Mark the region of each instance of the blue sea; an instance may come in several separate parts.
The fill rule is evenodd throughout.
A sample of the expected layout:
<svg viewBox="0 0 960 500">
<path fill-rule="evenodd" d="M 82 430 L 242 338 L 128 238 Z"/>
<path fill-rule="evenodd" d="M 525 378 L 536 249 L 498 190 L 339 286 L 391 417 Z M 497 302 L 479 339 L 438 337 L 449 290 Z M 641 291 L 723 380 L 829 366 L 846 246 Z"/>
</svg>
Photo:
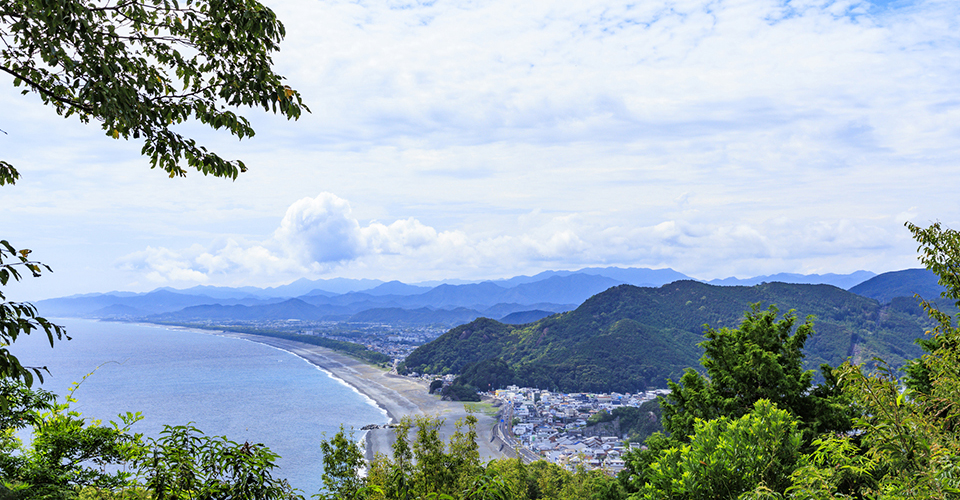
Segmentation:
<svg viewBox="0 0 960 500">
<path fill-rule="evenodd" d="M 42 333 L 20 338 L 10 349 L 25 366 L 47 366 L 51 373 L 44 376 L 43 388 L 61 395 L 90 373 L 73 395 L 79 400 L 73 407 L 87 418 L 118 421 L 117 414 L 140 411 L 144 417 L 132 430 L 156 437 L 164 424 L 177 425 L 191 423 L 208 435 L 224 435 L 236 442 L 262 443 L 281 456 L 276 476 L 285 478 L 308 497 L 321 488 L 322 458 L 319 442 L 334 435 L 342 424 L 349 430 L 373 423 L 387 423 L 387 416 L 372 401 L 310 363 L 290 353 L 253 342 L 195 331 L 134 324 L 71 319 L 59 319 L 54 322 L 65 326 L 72 340 L 57 342 L 52 350 Z"/>
</svg>

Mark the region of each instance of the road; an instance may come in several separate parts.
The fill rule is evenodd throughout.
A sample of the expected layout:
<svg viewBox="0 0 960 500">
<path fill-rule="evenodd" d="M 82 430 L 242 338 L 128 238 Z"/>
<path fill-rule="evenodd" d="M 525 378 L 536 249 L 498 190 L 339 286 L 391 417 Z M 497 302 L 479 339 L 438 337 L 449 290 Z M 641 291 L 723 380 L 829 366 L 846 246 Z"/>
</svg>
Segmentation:
<svg viewBox="0 0 960 500">
<path fill-rule="evenodd" d="M 500 419 L 495 425 L 493 432 L 493 438 L 499 438 L 503 443 L 504 451 L 508 450 L 512 450 L 519 453 L 525 463 L 530 463 L 539 460 L 543 460 L 540 456 L 524 446 L 516 439 L 512 431 L 513 409 L 512 405 L 508 404 L 503 405 L 504 410 L 500 413 Z"/>
</svg>

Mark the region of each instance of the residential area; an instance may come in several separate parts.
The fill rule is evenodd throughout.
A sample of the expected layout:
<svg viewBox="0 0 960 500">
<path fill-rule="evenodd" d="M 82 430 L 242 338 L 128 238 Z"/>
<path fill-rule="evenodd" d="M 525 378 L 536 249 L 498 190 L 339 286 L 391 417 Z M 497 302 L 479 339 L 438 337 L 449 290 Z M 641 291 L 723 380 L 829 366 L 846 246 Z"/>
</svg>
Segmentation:
<svg viewBox="0 0 960 500">
<path fill-rule="evenodd" d="M 589 418 L 604 412 L 611 414 L 620 407 L 639 407 L 644 403 L 669 392 L 666 388 L 635 394 L 612 394 L 558 393 L 536 389 L 510 386 L 491 394 L 501 407 L 499 427 L 495 431 L 508 445 L 513 444 L 528 461 L 543 459 L 570 469 L 582 465 L 588 469 L 602 469 L 614 475 L 625 467 L 622 457 L 632 444 L 625 442 L 626 436 L 620 430 L 619 419 L 588 425 Z M 658 418 L 650 412 L 649 418 Z"/>
</svg>

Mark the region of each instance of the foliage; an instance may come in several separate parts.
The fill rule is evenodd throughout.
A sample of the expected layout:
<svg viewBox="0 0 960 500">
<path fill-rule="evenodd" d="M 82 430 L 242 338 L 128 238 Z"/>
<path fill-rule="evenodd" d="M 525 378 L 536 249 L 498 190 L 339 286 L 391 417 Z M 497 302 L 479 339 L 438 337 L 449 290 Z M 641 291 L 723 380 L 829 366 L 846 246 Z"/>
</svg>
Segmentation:
<svg viewBox="0 0 960 500">
<path fill-rule="evenodd" d="M 918 250 L 921 254 L 920 260 L 938 277 L 938 283 L 943 289 L 941 296 L 951 302 L 955 309 L 960 309 L 960 233 L 955 230 L 942 227 L 940 223 L 935 223 L 925 229 L 909 223 L 905 224 L 920 244 Z M 933 369 L 930 365 L 933 353 L 947 347 L 944 342 L 949 336 L 951 322 L 948 316 L 937 308 L 932 302 L 920 299 L 922 308 L 937 322 L 936 331 L 942 334 L 929 338 L 916 339 L 917 344 L 925 351 L 923 356 L 910 362 L 902 368 L 906 374 L 905 381 L 908 388 L 915 394 L 929 394 L 933 389 Z"/>
<path fill-rule="evenodd" d="M 626 497 L 624 490 L 616 480 L 600 471 L 587 471 L 580 467 L 572 471 L 544 461 L 527 464 L 518 459 L 500 459 L 481 464 L 476 441 L 475 419 L 469 415 L 466 420 L 457 423 L 457 430 L 445 445 L 439 433 L 443 420 L 423 416 L 415 419 L 406 418 L 397 425 L 392 457 L 378 455 L 370 464 L 367 476 L 359 480 L 361 484 L 354 494 L 335 495 L 327 498 L 383 500 L 429 499 L 434 500 L 621 500 Z M 325 458 L 342 452 L 340 447 L 324 447 Z M 344 442 L 345 446 L 354 448 L 354 453 L 359 451 L 355 443 Z M 411 433 L 416 437 L 410 442 Z"/>
<path fill-rule="evenodd" d="M 805 458 L 804 465 L 793 474 L 791 495 L 798 498 L 956 498 L 960 493 L 960 442 L 957 432 L 960 415 L 960 331 L 949 316 L 925 300 L 921 305 L 936 323 L 932 338 L 921 342 L 927 351 L 920 360 L 908 366 L 908 391 L 902 389 L 893 368 L 878 360 L 870 370 L 847 363 L 838 370 L 842 389 L 862 411 L 856 422 L 856 435 L 827 438 L 817 442 L 817 449 Z M 938 276 L 945 291 L 943 297 L 960 302 L 960 280 L 956 273 L 960 266 L 960 238 L 955 231 L 943 228 L 937 223 L 925 229 L 907 223 L 920 245 L 921 261 Z"/>
<path fill-rule="evenodd" d="M 506 362 L 498 358 L 490 358 L 465 366 L 454 382 L 456 384 L 473 386 L 485 391 L 491 391 L 504 388 L 515 383 L 516 375 Z"/>
<path fill-rule="evenodd" d="M 322 479 L 324 486 L 324 490 L 319 496 L 324 499 L 338 499 L 347 500 L 355 498 L 363 486 L 363 481 L 359 474 L 359 469 L 365 464 L 362 452 L 355 441 L 347 436 L 341 424 L 340 431 L 330 440 L 321 442 L 321 451 L 323 455 L 323 471 Z"/>
<path fill-rule="evenodd" d="M 723 328 L 719 330 L 708 328 L 702 346 L 706 352 L 701 360 L 707 374 L 706 378 L 690 368 L 686 371 L 679 384 L 669 381 L 671 393 L 661 399 L 664 427 L 675 439 L 684 440 L 693 435 L 696 420 L 709 420 L 724 416 L 731 418 L 739 417 L 749 412 L 758 400 L 767 400 L 798 418 L 802 427 L 811 433 L 811 437 L 823 431 L 844 431 L 849 429 L 849 420 L 842 417 L 843 408 L 834 401 L 821 400 L 840 397 L 829 390 L 811 391 L 813 371 L 803 369 L 803 346 L 813 332 L 812 318 L 795 328 L 796 316 L 792 311 L 777 320 L 778 310 L 774 305 L 763 311 L 758 304 L 754 303 L 738 329 Z M 841 412 L 839 416 L 824 415 L 832 411 Z M 824 367 L 828 377 L 832 375 L 828 367 Z"/>
<path fill-rule="evenodd" d="M 440 431 L 443 421 L 437 418 L 419 417 L 415 420 L 406 418 L 397 426 L 392 459 L 381 455 L 372 461 L 368 478 L 367 491 L 371 498 L 401 499 L 412 498 L 479 498 L 490 497 L 494 483 L 484 476 L 477 445 L 476 418 L 469 414 L 465 419 L 456 423 L 456 430 L 446 446 L 441 438 Z M 412 444 L 408 441 L 410 429 L 415 429 L 416 438 Z"/>
<path fill-rule="evenodd" d="M 0 429 L 7 431 L 16 431 L 39 423 L 41 412 L 53 409 L 56 398 L 55 394 L 41 389 L 32 389 L 22 382 L 8 378 L 0 380 L 0 397 L 4 402 L 3 411 L 0 411 Z"/>
<path fill-rule="evenodd" d="M 207 498 L 258 499 L 295 499 L 300 497 L 285 480 L 274 478 L 272 474 L 278 456 L 261 444 L 243 443 L 239 444 L 224 437 L 209 437 L 189 424 L 184 426 L 165 426 L 159 438 L 147 440 L 148 451 L 138 456 L 134 463 L 144 480 L 145 487 L 151 491 L 154 499 Z"/>
<path fill-rule="evenodd" d="M 932 323 L 913 308 L 883 304 L 828 285 L 805 285 L 770 283 L 749 287 L 724 287 L 683 280 L 656 289 L 620 285 L 590 298 L 574 311 L 555 315 L 527 325 L 507 325 L 485 318 L 453 329 L 433 341 L 416 349 L 398 368 L 403 373 L 463 374 L 471 364 L 500 358 L 515 375 L 514 384 L 568 392 L 637 392 L 652 387 L 665 387 L 667 379 L 679 380 L 686 368 L 696 365 L 703 351 L 697 344 L 702 341 L 704 323 L 717 329 L 738 327 L 745 311 L 758 301 L 804 312 L 817 316 L 817 334 L 804 343 L 802 369 L 815 369 L 825 363 L 835 367 L 852 355 L 858 363 L 880 355 L 896 367 L 922 353 L 913 343 Z"/>
<path fill-rule="evenodd" d="M 141 434 L 131 432 L 131 426 L 142 418 L 139 413 L 120 414 L 118 423 L 86 419 L 70 406 L 77 401 L 73 395 L 86 377 L 69 390 L 61 403 L 57 401 L 51 392 L 28 388 L 22 381 L 8 378 L 0 380 L 0 391 L 9 403 L 0 415 L 0 498 L 146 498 L 256 498 L 277 499 L 300 498 L 285 481 L 273 478 L 272 474 L 277 456 L 262 445 L 246 443 L 240 445 L 223 437 L 207 437 L 191 426 L 167 426 L 158 438 L 145 440 Z M 28 444 L 21 443 L 14 432 L 23 428 L 29 429 L 33 435 Z"/>
<path fill-rule="evenodd" d="M 443 398 L 454 401 L 461 401 L 472 402 L 481 401 L 477 388 L 473 386 L 455 383 L 443 387 L 441 391 Z"/>
<path fill-rule="evenodd" d="M 909 229 L 919 244 L 918 250 L 921 254 L 920 259 L 927 269 L 937 275 L 939 284 L 945 289 L 941 295 L 946 298 L 951 299 L 960 307 L 960 232 L 952 229 L 942 227 L 938 221 L 925 229 L 908 222 L 904 225 Z"/>
<path fill-rule="evenodd" d="M 255 133 L 248 120 L 230 110 L 239 106 L 261 107 L 295 119 L 306 109 L 298 93 L 283 83 L 283 78 L 272 71 L 272 56 L 286 32 L 272 11 L 255 0 L 188 0 L 182 3 L 161 0 L 84 2 L 80 0 L 9 0 L 0 5 L 0 70 L 12 76 L 14 86 L 26 88 L 23 93 L 35 92 L 62 117 L 76 116 L 84 124 L 96 119 L 108 137 L 143 140 L 142 154 L 150 158 L 151 167 L 164 169 L 172 177 L 185 175 L 184 166 L 215 176 L 233 178 L 247 169 L 242 161 L 228 161 L 174 130 L 175 126 L 192 119 L 216 129 L 222 128 L 241 139 Z M 12 183 L 17 173 L 9 163 L 0 164 L 0 178 Z"/>
<path fill-rule="evenodd" d="M 648 483 L 630 498 L 723 499 L 734 499 L 761 486 L 783 493 L 789 483 L 787 479 L 793 469 L 801 441 L 796 419 L 787 412 L 779 409 L 770 401 L 760 400 L 754 404 L 752 411 L 737 419 L 722 417 L 708 421 L 698 420 L 690 443 L 659 451 L 656 460 L 649 465 Z"/>
<path fill-rule="evenodd" d="M 627 436 L 630 441 L 635 442 L 642 442 L 649 436 L 656 432 L 662 431 L 661 418 L 662 412 L 658 401 L 652 400 L 644 403 L 637 407 L 622 406 L 614 409 L 611 414 L 615 418 L 619 419 L 621 433 Z"/>
<path fill-rule="evenodd" d="M 587 426 L 591 426 L 602 423 L 614 421 L 616 417 L 612 413 L 602 410 L 587 418 Z"/>
<path fill-rule="evenodd" d="M 28 387 L 32 386 L 35 375 L 42 383 L 42 374 L 46 367 L 24 367 L 8 348 L 21 335 L 27 335 L 36 330 L 43 331 L 52 347 L 55 339 L 59 340 L 65 337 L 65 329 L 39 316 L 35 307 L 29 303 L 7 302 L 4 292 L 0 291 L 0 378 L 23 382 Z M 29 259 L 31 251 L 27 249 L 18 250 L 5 240 L 0 240 L 0 286 L 6 286 L 11 280 L 18 281 L 22 278 L 20 268 L 26 269 L 35 277 L 39 277 L 43 269 L 50 271 L 50 267 Z M 0 402 L 0 410 L 8 403 L 8 398 L 3 398 Z"/>
<path fill-rule="evenodd" d="M 14 86 L 24 88 L 23 94 L 36 93 L 61 116 L 75 115 L 83 124 L 96 119 L 109 137 L 143 140 L 142 154 L 150 158 L 151 167 L 164 169 L 171 177 L 185 175 L 187 167 L 218 177 L 234 178 L 247 167 L 240 161 L 228 161 L 174 130 L 175 126 L 194 119 L 217 130 L 223 128 L 241 139 L 255 134 L 247 119 L 231 111 L 238 106 L 256 106 L 295 119 L 306 109 L 298 93 L 282 83 L 284 79 L 272 71 L 272 57 L 285 31 L 271 11 L 255 0 L 187 0 L 183 5 L 170 0 L 106 0 L 95 2 L 75 0 L 11 0 L 0 3 L 0 70 L 12 76 Z M 55 403 L 50 393 L 30 390 L 34 377 L 41 379 L 43 368 L 23 367 L 7 348 L 21 335 L 41 329 L 52 344 L 65 336 L 63 329 L 38 316 L 32 304 L 8 302 L 0 292 L 0 439 L 0 495 L 14 497 L 45 498 L 88 497 L 135 498 L 298 498 L 287 483 L 271 477 L 276 455 L 260 444 L 238 444 L 221 437 L 207 437 L 191 426 L 166 427 L 159 438 L 146 440 L 128 430 L 140 415 L 122 414 L 120 424 L 84 420 L 80 414 L 69 409 L 73 389 L 63 403 Z M 47 267 L 29 259 L 30 250 L 17 250 L 5 240 L 0 242 L 0 287 L 20 278 L 20 268 L 38 276 Z M 20 175 L 10 163 L 0 160 L 0 185 L 16 183 Z M 33 439 L 26 447 L 12 433 L 21 427 L 32 427 Z M 144 478 L 143 486 L 137 486 L 136 478 Z"/>
<path fill-rule="evenodd" d="M 130 426 L 142 418 L 137 414 L 128 413 L 120 416 L 121 422 L 103 425 L 98 421 L 85 421 L 81 414 L 69 408 L 76 401 L 72 395 L 81 383 L 76 383 L 68 392 L 64 402 L 55 402 L 51 393 L 27 388 L 22 382 L 8 379 L 2 382 L 5 393 L 16 394 L 17 406 L 12 408 L 23 420 L 19 422 L 13 421 L 10 414 L 5 415 L 0 458 L 0 492 L 6 492 L 12 496 L 56 497 L 81 488 L 112 489 L 129 485 L 133 473 L 123 468 L 110 472 L 105 467 L 125 464 L 134 459 L 143 451 L 141 436 L 130 432 Z M 30 427 L 33 434 L 29 447 L 24 447 L 14 435 L 13 430 Z"/>
</svg>

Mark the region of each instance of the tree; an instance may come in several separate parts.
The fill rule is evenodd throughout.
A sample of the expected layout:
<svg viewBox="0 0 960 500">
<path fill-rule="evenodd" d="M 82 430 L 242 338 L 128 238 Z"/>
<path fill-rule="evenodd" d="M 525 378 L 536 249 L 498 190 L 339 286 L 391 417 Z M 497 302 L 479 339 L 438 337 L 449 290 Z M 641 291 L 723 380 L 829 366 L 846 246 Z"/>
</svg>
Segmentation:
<svg viewBox="0 0 960 500">
<path fill-rule="evenodd" d="M 259 107 L 296 120 L 308 107 L 272 68 L 272 56 L 286 32 L 272 11 L 254 0 L 4 0 L 0 5 L 0 68 L 24 94 L 34 93 L 63 117 L 75 116 L 84 124 L 96 119 L 108 137 L 143 140 L 142 152 L 151 164 L 176 178 L 192 168 L 204 174 L 234 179 L 247 168 L 242 161 L 225 159 L 175 130 L 175 126 L 195 120 L 215 129 L 224 129 L 241 139 L 255 134 L 248 120 L 233 111 L 238 107 Z M 66 336 L 63 328 L 44 319 L 31 304 L 11 302 L 0 292 L 0 479 L 0 496 L 72 497 L 86 483 L 102 489 L 128 484 L 129 476 L 102 474 L 96 465 L 127 461 L 143 476 L 154 498 L 297 498 L 286 483 L 271 476 L 276 456 L 262 445 L 238 444 L 224 438 L 208 437 L 191 427 L 168 427 L 160 438 L 144 444 L 126 432 L 126 425 L 113 427 L 87 422 L 64 406 L 53 403 L 50 393 L 29 389 L 35 377 L 42 380 L 43 367 L 24 367 L 7 348 L 20 336 L 43 330 L 51 343 Z M 49 268 L 29 258 L 30 250 L 18 249 L 0 239 L 0 287 L 20 278 L 23 269 L 36 276 Z M 0 159 L 0 185 L 13 184 L 21 177 L 12 164 Z M 33 426 L 34 438 L 29 448 L 21 448 L 12 434 L 18 426 Z"/>
<path fill-rule="evenodd" d="M 746 314 L 739 328 L 707 329 L 701 346 L 706 350 L 701 360 L 706 376 L 690 368 L 686 369 L 679 383 L 668 381 L 671 393 L 659 399 L 663 427 L 669 434 L 654 433 L 646 441 L 647 450 L 630 451 L 625 457 L 626 468 L 621 472 L 620 481 L 631 492 L 648 491 L 649 481 L 663 475 L 653 467 L 664 453 L 678 454 L 684 444 L 697 438 L 703 423 L 722 418 L 736 419 L 755 411 L 757 401 L 765 401 L 792 416 L 802 436 L 801 445 L 807 445 L 823 431 L 842 432 L 850 429 L 854 414 L 832 368 L 826 365 L 820 367 L 826 381 L 816 387 L 812 386 L 813 370 L 803 370 L 803 346 L 813 332 L 813 318 L 796 327 L 796 315 L 791 311 L 778 320 L 778 310 L 774 305 L 765 310 L 755 303 Z"/>
<path fill-rule="evenodd" d="M 272 11 L 255 0 L 184 0 L 182 4 L 176 0 L 8 0 L 0 4 L 0 71 L 12 76 L 14 85 L 37 94 L 61 116 L 75 116 L 84 124 L 96 119 L 108 137 L 143 140 L 142 154 L 150 158 L 151 168 L 162 168 L 172 177 L 186 175 L 185 166 L 213 176 L 235 178 L 247 168 L 241 160 L 229 161 L 175 131 L 173 127 L 192 119 L 216 129 L 224 128 L 241 139 L 255 134 L 248 120 L 231 110 L 239 106 L 260 107 L 296 120 L 305 109 L 299 93 L 284 84 L 283 78 L 272 70 L 272 57 L 286 31 Z M 0 161 L 0 184 L 13 183 L 19 176 L 12 165 Z"/>
<path fill-rule="evenodd" d="M 359 492 L 364 485 L 364 480 L 360 476 L 359 472 L 364 463 L 363 455 L 357 443 L 348 437 L 342 425 L 332 440 L 321 442 L 324 470 L 322 477 L 325 492 L 318 496 L 322 499 L 334 499 L 349 500 L 357 497 Z"/>
<path fill-rule="evenodd" d="M 758 304 L 754 304 L 738 329 L 707 329 L 704 342 L 700 344 L 705 350 L 701 363 L 706 371 L 706 377 L 692 369 L 686 370 L 679 383 L 668 382 L 672 392 L 661 399 L 664 427 L 674 439 L 684 440 L 693 433 L 695 420 L 710 420 L 723 416 L 735 418 L 752 411 L 754 403 L 762 399 L 769 401 L 799 418 L 801 429 L 809 430 L 809 438 L 824 430 L 844 431 L 849 427 L 849 418 L 844 418 L 845 412 L 835 388 L 835 379 L 829 366 L 821 366 L 827 383 L 812 389 L 813 371 L 803 369 L 803 348 L 806 341 L 814 332 L 812 316 L 795 328 L 796 316 L 792 310 L 778 320 L 778 310 L 774 305 L 763 311 Z"/>
<path fill-rule="evenodd" d="M 938 283 L 946 289 L 941 293 L 942 297 L 952 301 L 960 308 L 960 232 L 944 227 L 938 222 L 925 229 L 908 222 L 904 225 L 909 229 L 919 244 L 920 260 L 927 268 L 938 276 Z M 902 368 L 906 375 L 904 381 L 907 387 L 915 394 L 930 394 L 933 389 L 934 372 L 929 362 L 930 356 L 939 349 L 945 348 L 944 341 L 949 337 L 946 333 L 951 323 L 949 317 L 934 307 L 931 303 L 915 296 L 921 301 L 921 305 L 931 318 L 939 324 L 937 331 L 945 334 L 916 340 L 927 355 L 908 363 Z"/>
<path fill-rule="evenodd" d="M 172 177 L 186 175 L 186 167 L 219 177 L 236 178 L 246 167 L 241 160 L 229 161 L 175 131 L 173 127 L 192 119 L 217 129 L 224 128 L 241 139 L 255 134 L 247 119 L 231 111 L 238 106 L 258 106 L 296 120 L 305 109 L 299 93 L 283 83 L 283 78 L 272 70 L 272 56 L 286 32 L 272 11 L 255 0 L 185 0 L 182 5 L 176 0 L 8 0 L 0 3 L 0 70 L 13 78 L 13 86 L 24 88 L 23 94 L 36 93 L 61 116 L 76 116 L 84 124 L 96 119 L 109 137 L 143 139 L 142 153 L 150 159 L 151 167 L 164 169 Z M 39 316 L 33 305 L 8 301 L 0 292 L 0 376 L 32 383 L 34 376 L 42 377 L 42 368 L 26 368 L 6 349 L 20 335 L 43 329 L 51 343 L 65 335 L 64 330 Z M 29 259 L 30 250 L 17 250 L 5 240 L 0 241 L 0 287 L 21 277 L 18 269 L 27 269 L 35 276 L 48 267 Z M 20 178 L 16 168 L 0 159 L 0 185 L 13 184 Z"/>
<path fill-rule="evenodd" d="M 960 395 L 960 331 L 953 319 L 925 300 L 920 303 L 935 322 L 931 338 L 922 341 L 926 354 L 906 367 L 906 392 L 902 387 L 896 373 L 880 360 L 868 368 L 846 363 L 838 369 L 841 386 L 853 405 L 863 409 L 855 422 L 855 435 L 828 436 L 815 442 L 815 450 L 803 458 L 803 465 L 793 474 L 790 494 L 797 498 L 956 498 L 960 493 Z M 907 222 L 908 227 L 918 242 L 921 262 L 939 277 L 940 284 L 946 288 L 944 298 L 960 302 L 960 232 L 942 227 L 938 222 L 924 229 Z"/>
<path fill-rule="evenodd" d="M 632 495 L 630 499 L 652 498 L 699 499 L 736 499 L 745 493 L 760 489 L 766 489 L 781 493 L 786 489 L 798 455 L 801 439 L 795 418 L 766 400 L 761 399 L 754 403 L 752 411 L 738 418 L 722 417 L 707 421 L 701 420 L 696 421 L 694 434 L 689 444 L 674 446 L 658 452 L 657 458 L 651 465 L 648 481 L 639 493 Z"/>
<path fill-rule="evenodd" d="M 0 435 L 0 497 L 58 498 L 85 487 L 110 490 L 131 485 L 132 474 L 120 466 L 135 460 L 144 449 L 141 435 L 129 432 L 130 426 L 142 418 L 139 414 L 128 413 L 120 416 L 121 424 L 102 425 L 100 421 L 84 419 L 80 413 L 69 408 L 76 401 L 72 395 L 81 383 L 74 383 L 62 403 L 55 401 L 52 393 L 27 388 L 21 383 L 5 380 L 0 383 L 6 395 L 11 391 L 18 392 L 16 414 L 22 418 L 21 423 L 5 419 Z M 10 431 L 26 427 L 32 428 L 32 438 L 27 446 L 22 445 Z"/>
<path fill-rule="evenodd" d="M 145 486 L 157 500 L 193 498 L 260 500 L 303 500 L 301 496 L 285 480 L 273 477 L 272 473 L 278 456 L 262 444 L 236 443 L 222 436 L 207 436 L 191 425 L 181 426 L 165 426 L 158 439 L 148 439 L 148 450 L 138 455 L 135 461 L 138 474 L 145 477 Z"/>
</svg>

